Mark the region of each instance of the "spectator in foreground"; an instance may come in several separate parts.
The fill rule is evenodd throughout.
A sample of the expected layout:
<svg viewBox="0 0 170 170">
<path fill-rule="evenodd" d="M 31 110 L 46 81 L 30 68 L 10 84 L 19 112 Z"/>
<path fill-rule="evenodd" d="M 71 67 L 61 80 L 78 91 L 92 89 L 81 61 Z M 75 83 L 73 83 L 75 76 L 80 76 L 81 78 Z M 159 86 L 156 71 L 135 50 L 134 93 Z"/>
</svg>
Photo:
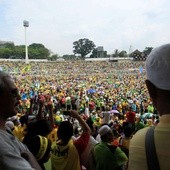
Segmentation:
<svg viewBox="0 0 170 170">
<path fill-rule="evenodd" d="M 147 161 L 150 160 L 146 158 L 146 143 L 152 139 L 146 140 L 146 136 L 147 132 L 151 130 L 152 127 L 148 127 L 138 131 L 134 136 L 131 141 L 130 145 L 129 160 L 129 170 L 143 170 L 150 169 L 148 164 L 152 164 L 152 169 L 156 169 L 153 166 L 157 164 L 156 170 L 157 169 L 165 170 L 170 169 L 170 147 L 169 143 L 170 139 L 170 44 L 166 44 L 154 49 L 148 57 L 146 61 L 146 66 L 147 78 L 146 83 L 149 93 L 154 105 L 157 110 L 160 117 L 160 122 L 155 126 L 154 133 L 154 139 L 153 137 L 154 144 L 156 149 L 156 153 L 151 155 L 152 159 L 155 155 L 158 159 L 158 161 Z"/>
<path fill-rule="evenodd" d="M 46 137 L 39 135 L 35 136 L 33 136 L 29 141 L 29 142 L 27 146 L 32 153 L 35 157 L 42 169 L 43 170 L 45 170 L 44 163 L 45 163 L 49 160 L 50 156 L 51 146 L 51 141 Z"/>
<path fill-rule="evenodd" d="M 70 111 L 70 117 L 76 118 L 79 122 L 83 130 L 83 132 L 79 138 L 73 141 L 72 139 L 73 133 L 73 126 L 69 121 L 65 121 L 61 122 L 58 128 L 57 135 L 59 140 L 55 142 L 52 146 L 51 161 L 52 166 L 52 170 L 58 170 L 56 169 L 65 170 L 81 170 L 80 157 L 83 152 L 87 146 L 87 145 L 89 141 L 91 131 L 89 127 L 81 117 L 76 111 Z"/>
<path fill-rule="evenodd" d="M 29 151 L 26 146 L 21 143 L 12 133 L 10 129 L 6 129 L 5 123 L 7 119 L 8 118 L 13 116 L 17 114 L 17 110 L 16 108 L 19 103 L 20 96 L 18 92 L 18 90 L 12 79 L 7 73 L 0 71 L 0 147 L 0 169 L 9 170 L 14 169 L 21 170 L 25 169 L 30 170 L 41 170 L 41 168 L 34 157 Z"/>
<path fill-rule="evenodd" d="M 108 125 L 104 125 L 99 129 L 98 133 L 99 133 L 101 138 L 101 142 L 94 147 L 94 158 L 97 170 L 114 170 L 121 169 L 127 165 L 128 159 L 124 152 L 118 147 L 111 144 L 113 141 L 113 134 L 111 129 Z"/>
</svg>

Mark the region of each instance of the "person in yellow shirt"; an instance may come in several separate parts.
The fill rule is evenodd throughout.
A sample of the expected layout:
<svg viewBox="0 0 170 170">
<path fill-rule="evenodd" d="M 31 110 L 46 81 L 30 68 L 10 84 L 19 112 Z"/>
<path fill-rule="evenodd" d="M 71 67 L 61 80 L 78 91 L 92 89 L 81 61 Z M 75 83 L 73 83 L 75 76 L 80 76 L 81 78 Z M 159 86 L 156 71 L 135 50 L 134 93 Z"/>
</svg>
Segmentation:
<svg viewBox="0 0 170 170">
<path fill-rule="evenodd" d="M 77 119 L 82 127 L 83 131 L 83 132 L 79 138 L 73 141 L 72 139 L 73 133 L 73 128 L 72 124 L 68 121 L 64 121 L 60 123 L 57 133 L 58 139 L 52 146 L 51 160 L 52 170 L 81 170 L 81 168 L 79 156 L 82 154 L 86 147 L 88 143 L 90 136 L 91 131 L 87 124 L 85 122 L 77 112 L 72 110 L 71 112 L 70 110 L 70 116 Z"/>
<path fill-rule="evenodd" d="M 160 121 L 153 130 L 153 138 L 149 136 L 149 140 L 146 140 L 146 133 L 148 136 L 148 131 L 152 130 L 152 127 L 143 128 L 136 133 L 131 140 L 130 144 L 129 153 L 129 170 L 136 170 L 157 169 L 166 170 L 170 169 L 170 143 L 169 145 L 170 137 L 170 44 L 166 44 L 152 50 L 152 51 L 146 60 L 146 72 L 147 74 L 146 85 L 154 106 L 158 112 L 160 116 Z M 155 146 L 155 150 L 156 150 L 155 154 L 150 151 L 152 154 L 150 158 L 157 157 L 157 161 L 149 161 L 149 156 L 147 160 L 148 153 L 146 155 L 146 144 L 153 139 L 154 143 L 149 146 Z M 155 167 L 153 166 L 158 165 Z"/>
</svg>

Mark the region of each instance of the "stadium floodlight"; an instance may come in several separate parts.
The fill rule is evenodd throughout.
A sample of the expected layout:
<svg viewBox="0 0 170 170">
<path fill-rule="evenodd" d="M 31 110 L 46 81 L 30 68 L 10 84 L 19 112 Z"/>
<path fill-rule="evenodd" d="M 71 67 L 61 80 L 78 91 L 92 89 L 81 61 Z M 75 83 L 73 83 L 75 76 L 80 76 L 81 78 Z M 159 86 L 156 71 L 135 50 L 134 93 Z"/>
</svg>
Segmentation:
<svg viewBox="0 0 170 170">
<path fill-rule="evenodd" d="M 28 56 L 28 52 L 27 41 L 26 28 L 29 27 L 29 22 L 25 20 L 23 21 L 23 25 L 25 28 L 25 62 L 28 63 L 29 63 Z"/>
</svg>

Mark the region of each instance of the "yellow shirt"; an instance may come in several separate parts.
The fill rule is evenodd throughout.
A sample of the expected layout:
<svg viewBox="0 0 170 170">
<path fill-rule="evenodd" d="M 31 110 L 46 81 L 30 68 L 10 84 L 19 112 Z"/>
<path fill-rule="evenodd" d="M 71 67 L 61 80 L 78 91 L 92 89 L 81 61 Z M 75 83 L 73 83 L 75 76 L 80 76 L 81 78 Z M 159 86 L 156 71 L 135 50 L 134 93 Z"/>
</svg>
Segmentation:
<svg viewBox="0 0 170 170">
<path fill-rule="evenodd" d="M 159 161 L 160 167 L 161 170 L 169 170 L 170 168 L 170 114 L 168 115 L 164 115 L 160 117 L 160 121 L 158 125 L 156 126 L 154 134 L 155 140 L 155 144 L 157 155 Z M 135 134 L 131 140 L 130 144 L 129 161 L 129 170 L 147 170 L 147 163 L 145 149 L 145 138 L 148 127 L 140 130 Z"/>
<path fill-rule="evenodd" d="M 57 128 L 54 128 L 50 133 L 48 136 L 48 139 L 50 139 L 52 143 L 56 141 L 57 141 Z"/>
<path fill-rule="evenodd" d="M 76 148 L 73 143 L 72 138 L 67 145 L 63 146 L 59 145 L 57 145 L 56 141 L 52 146 L 51 160 L 52 170 L 81 170 L 79 156 L 78 152 Z"/>
<path fill-rule="evenodd" d="M 24 124 L 24 126 L 18 125 L 20 126 L 15 126 L 15 129 L 13 131 L 14 136 L 15 136 L 22 142 L 23 139 L 26 133 L 25 129 L 28 127 Z"/>
</svg>

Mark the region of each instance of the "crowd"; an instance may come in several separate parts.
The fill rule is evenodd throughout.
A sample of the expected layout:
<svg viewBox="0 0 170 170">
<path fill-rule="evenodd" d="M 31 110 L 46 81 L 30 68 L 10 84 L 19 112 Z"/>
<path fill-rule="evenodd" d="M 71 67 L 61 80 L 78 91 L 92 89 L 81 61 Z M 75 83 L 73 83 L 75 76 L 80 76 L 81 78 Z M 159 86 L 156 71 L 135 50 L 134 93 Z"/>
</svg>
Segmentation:
<svg viewBox="0 0 170 170">
<path fill-rule="evenodd" d="M 17 114 L 6 117 L 5 125 L 21 143 L 24 143 L 35 157 L 40 167 L 36 168 L 56 170 L 72 169 L 76 170 L 83 169 L 96 169 L 100 170 L 111 169 L 127 169 L 129 160 L 129 146 L 134 134 L 141 129 L 152 126 L 156 126 L 159 122 L 159 117 L 147 90 L 145 83 L 146 77 L 145 63 L 132 61 L 116 62 L 95 61 L 91 62 L 82 61 L 66 62 L 60 62 L 32 63 L 26 64 L 18 62 L 1 62 L 0 63 L 1 70 L 8 72 L 13 78 L 16 87 L 12 93 L 20 96 L 17 103 Z M 27 159 L 28 155 L 22 154 L 23 158 Z"/>
</svg>

